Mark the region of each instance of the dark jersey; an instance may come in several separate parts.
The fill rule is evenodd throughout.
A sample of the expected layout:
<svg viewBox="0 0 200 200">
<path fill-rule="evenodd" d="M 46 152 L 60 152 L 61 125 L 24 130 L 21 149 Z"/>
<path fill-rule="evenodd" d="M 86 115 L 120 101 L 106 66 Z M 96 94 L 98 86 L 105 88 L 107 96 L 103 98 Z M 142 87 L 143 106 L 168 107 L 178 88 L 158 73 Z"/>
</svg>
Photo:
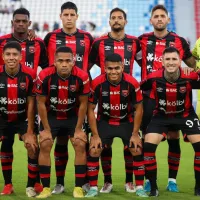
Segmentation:
<svg viewBox="0 0 200 200">
<path fill-rule="evenodd" d="M 163 38 L 157 38 L 152 31 L 151 33 L 146 33 L 140 36 L 139 37 L 140 42 L 142 51 L 142 59 L 141 76 L 141 80 L 142 80 L 146 79 L 148 74 L 152 72 L 154 72 L 160 69 L 162 69 L 162 54 L 164 49 L 168 47 L 173 46 L 177 48 L 180 52 L 180 57 L 182 60 L 186 60 L 192 56 L 189 45 L 184 38 L 183 38 L 176 34 L 172 32 L 170 32 Z"/>
<path fill-rule="evenodd" d="M 8 122 L 12 122 L 20 120 L 25 120 L 27 117 L 27 97 L 29 96 L 33 96 L 33 82 L 35 79 L 35 74 L 33 70 L 29 68 L 24 66 L 20 66 L 19 72 L 14 76 L 11 76 L 7 74 L 5 70 L 5 66 L 0 66 L 0 113 L 2 118 Z"/>
<path fill-rule="evenodd" d="M 87 32 L 77 29 L 77 31 L 73 34 L 67 34 L 61 29 L 59 29 L 54 31 L 47 34 L 44 40 L 47 48 L 47 51 L 49 59 L 49 65 L 53 65 L 54 63 L 54 58 L 56 49 L 61 46 L 66 46 L 71 48 L 76 58 L 76 62 L 75 65 L 85 71 L 89 70 L 88 69 L 88 58 L 91 47 L 93 40 L 92 36 Z"/>
<path fill-rule="evenodd" d="M 107 36 L 103 36 L 99 38 L 96 39 L 93 44 L 92 47 L 89 57 L 89 62 L 95 64 L 97 64 L 101 69 L 101 73 L 105 73 L 105 59 L 108 55 L 112 53 L 116 53 L 120 55 L 122 58 L 124 62 L 124 72 L 128 73 L 128 74 L 132 75 L 133 71 L 133 66 L 135 58 L 136 60 L 140 59 L 140 50 L 141 50 L 139 41 L 136 37 L 128 35 L 125 35 L 125 37 L 119 41 L 119 40 L 114 39 L 108 34 Z"/>
<path fill-rule="evenodd" d="M 154 115 L 157 114 L 165 115 L 169 117 L 173 117 L 179 115 L 177 116 L 187 117 L 192 110 L 193 112 L 192 99 L 192 91 L 193 85 L 196 86 L 197 81 L 200 77 L 196 74 L 198 73 L 193 72 L 189 75 L 185 75 L 181 69 L 180 70 L 180 76 L 176 82 L 172 83 L 168 82 L 164 77 L 164 70 L 160 70 L 156 72 L 149 74 L 146 81 L 142 83 L 141 88 L 143 90 L 147 90 L 151 89 L 150 97 L 155 96 L 156 103 L 156 107 L 154 111 Z"/>
<path fill-rule="evenodd" d="M 96 104 L 98 103 L 97 121 L 98 120 L 102 119 L 113 125 L 120 125 L 120 123 L 127 122 L 132 122 L 133 120 L 134 108 L 134 104 L 136 104 L 142 101 L 142 97 L 139 84 L 133 77 L 125 73 L 123 73 L 123 75 L 122 79 L 119 84 L 115 85 L 111 84 L 107 79 L 107 78 L 106 74 L 101 75 L 94 79 L 91 84 L 91 94 L 89 100 L 90 103 Z"/>
<path fill-rule="evenodd" d="M 88 95 L 90 91 L 89 78 L 87 74 L 87 73 L 75 66 L 73 68 L 71 74 L 68 78 L 64 79 L 60 77 L 57 73 L 56 68 L 53 66 L 42 70 L 38 76 L 35 87 L 36 94 L 39 95 L 43 95 L 47 97 L 47 101 L 46 103 L 48 112 L 57 118 L 58 120 L 67 119 L 77 115 L 77 111 L 79 102 L 79 99 L 78 99 L 80 95 Z"/>
<path fill-rule="evenodd" d="M 1 36 L 0 39 L 0 55 L 2 54 L 3 48 L 6 43 L 12 41 L 16 41 L 20 43 L 22 50 L 22 59 L 21 64 L 28 67 L 32 68 L 36 74 L 38 66 L 41 66 L 39 67 L 44 68 L 48 66 L 48 59 L 46 51 L 45 45 L 42 39 L 38 38 L 36 38 L 32 41 L 26 40 L 22 42 L 21 42 L 15 38 L 14 38 L 12 34 L 6 34 L 8 35 Z M 4 63 L 1 56 L 0 57 L 0 65 L 3 65 Z"/>
</svg>

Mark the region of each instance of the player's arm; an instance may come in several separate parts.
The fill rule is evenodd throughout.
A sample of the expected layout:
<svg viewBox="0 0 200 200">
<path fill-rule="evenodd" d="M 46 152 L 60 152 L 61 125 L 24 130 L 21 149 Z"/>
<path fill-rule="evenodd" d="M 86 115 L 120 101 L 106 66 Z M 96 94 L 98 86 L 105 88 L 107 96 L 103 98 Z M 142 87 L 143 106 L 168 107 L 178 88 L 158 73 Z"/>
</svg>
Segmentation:
<svg viewBox="0 0 200 200">
<path fill-rule="evenodd" d="M 142 66 L 142 52 L 139 40 L 136 40 L 136 47 L 137 49 L 135 57 L 136 62 L 137 62 L 140 67 Z"/>
<path fill-rule="evenodd" d="M 185 61 L 184 59 L 184 63 L 189 67 L 195 69 L 196 67 L 196 60 L 194 56 L 190 56 L 192 57 L 186 59 Z"/>
<path fill-rule="evenodd" d="M 35 107 L 35 97 L 31 96 L 28 96 L 27 101 L 28 106 L 26 107 L 28 108 L 27 113 L 28 124 L 27 133 L 29 134 L 33 134 L 34 132 L 34 127 L 35 113 L 35 109 L 34 111 Z"/>
</svg>

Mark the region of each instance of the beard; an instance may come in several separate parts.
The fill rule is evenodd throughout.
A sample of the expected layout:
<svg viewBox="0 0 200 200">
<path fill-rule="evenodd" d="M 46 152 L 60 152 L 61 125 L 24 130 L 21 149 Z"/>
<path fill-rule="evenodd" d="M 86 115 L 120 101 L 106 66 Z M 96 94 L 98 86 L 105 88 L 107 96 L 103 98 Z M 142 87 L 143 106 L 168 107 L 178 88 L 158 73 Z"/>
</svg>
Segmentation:
<svg viewBox="0 0 200 200">
<path fill-rule="evenodd" d="M 115 32 L 119 32 L 125 29 L 124 28 L 124 27 L 120 25 L 119 27 L 115 28 L 115 23 L 111 28 L 112 31 Z"/>
<path fill-rule="evenodd" d="M 166 29 L 167 25 L 166 25 L 162 27 L 153 26 L 155 27 L 153 28 L 157 31 L 161 31 L 160 32 Z"/>
</svg>

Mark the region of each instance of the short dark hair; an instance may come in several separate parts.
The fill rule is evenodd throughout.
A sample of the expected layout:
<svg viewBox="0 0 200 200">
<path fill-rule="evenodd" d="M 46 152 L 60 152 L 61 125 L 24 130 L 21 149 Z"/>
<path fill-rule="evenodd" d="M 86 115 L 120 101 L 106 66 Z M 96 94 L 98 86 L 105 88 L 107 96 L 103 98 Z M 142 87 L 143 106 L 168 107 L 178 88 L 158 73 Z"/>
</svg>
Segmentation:
<svg viewBox="0 0 200 200">
<path fill-rule="evenodd" d="M 164 55 L 164 54 L 168 53 L 172 53 L 176 52 L 180 57 L 180 53 L 178 49 L 174 47 L 169 47 L 165 48 L 162 54 Z"/>
<path fill-rule="evenodd" d="M 157 5 L 155 6 L 154 6 L 151 12 L 151 17 L 155 11 L 159 9 L 163 10 L 168 16 L 168 12 L 165 6 L 163 5 Z"/>
<path fill-rule="evenodd" d="M 115 53 L 111 53 L 113 54 L 109 54 L 105 59 L 105 63 L 106 61 L 111 62 L 122 62 L 122 58 L 119 54 Z"/>
<path fill-rule="evenodd" d="M 13 13 L 13 19 L 16 14 L 21 14 L 29 16 L 27 17 L 30 18 L 30 12 L 25 8 L 18 8 L 20 9 L 16 9 Z"/>
<path fill-rule="evenodd" d="M 117 11 L 122 12 L 125 20 L 127 19 L 127 15 L 124 10 L 121 9 L 117 7 L 113 9 L 110 11 L 110 19 L 112 14 L 112 13 L 117 12 Z"/>
<path fill-rule="evenodd" d="M 73 56 L 73 52 L 71 48 L 66 46 L 60 46 L 62 47 L 58 47 L 56 50 L 55 55 L 56 55 L 61 52 L 64 53 L 71 53 Z"/>
<path fill-rule="evenodd" d="M 7 43 L 6 43 L 3 48 L 3 53 L 6 49 L 11 48 L 13 48 L 20 52 L 21 54 L 21 44 L 20 46 L 19 42 L 15 41 L 11 41 Z"/>
<path fill-rule="evenodd" d="M 62 13 L 64 9 L 71 9 L 75 10 L 76 13 L 78 13 L 78 9 L 76 5 L 77 4 L 72 3 L 74 2 L 67 1 L 69 2 L 64 2 L 66 3 L 62 4 L 61 9 L 61 13 Z"/>
</svg>

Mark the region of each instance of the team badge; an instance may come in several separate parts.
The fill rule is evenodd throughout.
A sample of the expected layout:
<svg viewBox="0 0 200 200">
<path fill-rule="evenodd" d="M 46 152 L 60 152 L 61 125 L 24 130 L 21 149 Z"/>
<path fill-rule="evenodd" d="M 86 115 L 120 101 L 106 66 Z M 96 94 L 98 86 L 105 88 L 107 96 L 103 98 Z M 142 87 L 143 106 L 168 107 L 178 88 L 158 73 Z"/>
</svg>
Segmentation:
<svg viewBox="0 0 200 200">
<path fill-rule="evenodd" d="M 127 50 L 130 52 L 132 52 L 132 45 L 127 45 Z"/>
<path fill-rule="evenodd" d="M 127 97 L 129 94 L 128 90 L 122 90 L 122 96 Z"/>
<path fill-rule="evenodd" d="M 85 46 L 85 41 L 84 40 L 80 40 L 80 44 L 81 46 Z"/>
<path fill-rule="evenodd" d="M 34 46 L 30 46 L 29 48 L 29 52 L 32 53 L 36 52 L 35 51 L 35 47 Z"/>
<path fill-rule="evenodd" d="M 185 93 L 186 91 L 186 87 L 184 85 L 183 87 L 179 87 L 181 88 L 179 89 L 180 93 Z"/>
<path fill-rule="evenodd" d="M 24 82 L 22 84 L 21 82 L 19 86 L 22 90 L 26 89 L 26 83 Z"/>
<path fill-rule="evenodd" d="M 70 91 L 75 92 L 76 90 L 76 85 L 70 85 L 69 89 L 70 87 Z"/>
</svg>

